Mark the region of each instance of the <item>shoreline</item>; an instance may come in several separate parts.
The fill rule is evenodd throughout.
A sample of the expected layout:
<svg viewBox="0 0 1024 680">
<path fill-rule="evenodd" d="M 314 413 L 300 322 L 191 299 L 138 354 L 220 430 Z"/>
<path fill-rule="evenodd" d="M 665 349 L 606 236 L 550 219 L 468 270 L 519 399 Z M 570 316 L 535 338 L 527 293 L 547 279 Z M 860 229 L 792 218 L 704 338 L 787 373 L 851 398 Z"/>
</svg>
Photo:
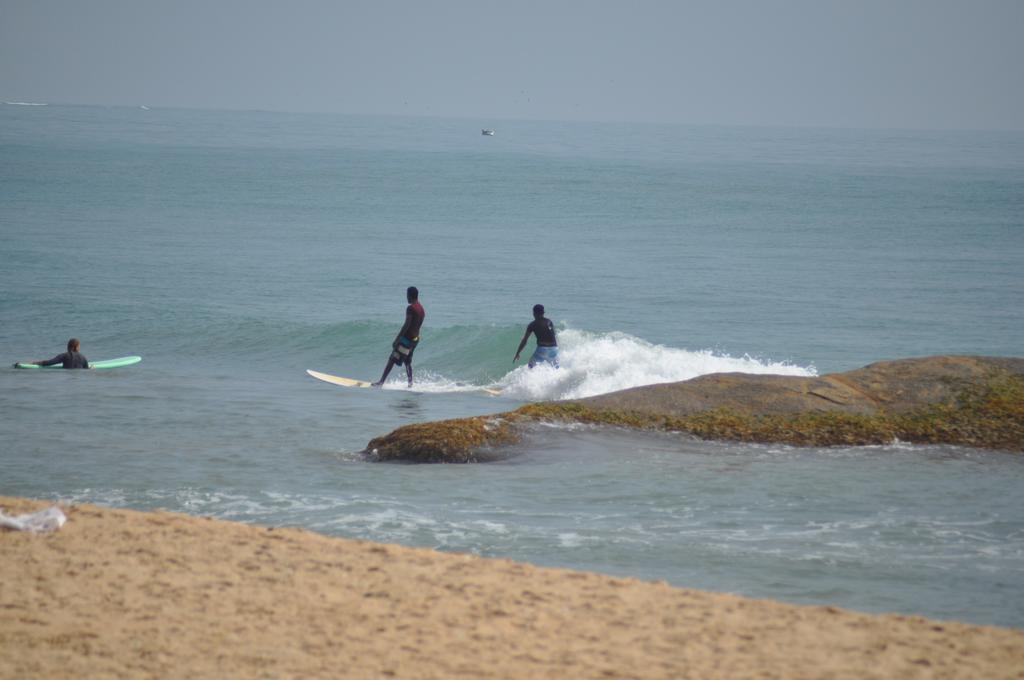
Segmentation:
<svg viewBox="0 0 1024 680">
<path fill-rule="evenodd" d="M 164 512 L 142 512 L 74 504 L 65 508 L 68 520 L 62 529 L 46 535 L 0 530 L 0 677 L 184 675 L 192 676 L 319 675 L 362 677 L 850 677 L 958 677 L 1019 678 L 1024 671 L 1024 631 L 931 620 L 917 616 L 864 614 L 827 606 L 801 606 L 672 587 L 664 583 L 542 567 L 509 561 L 324 536 L 300 529 L 263 527 Z M 50 504 L 27 499 L 0 498 L 5 514 L 32 512 Z"/>
<path fill-rule="evenodd" d="M 861 369 L 815 377 L 721 373 L 703 375 L 687 381 L 638 387 L 583 399 L 529 404 L 506 413 L 407 425 L 369 441 L 363 453 L 382 461 L 396 460 L 425 463 L 463 463 L 483 460 L 482 452 L 519 441 L 523 428 L 533 422 L 560 421 L 686 433 L 701 439 L 820 447 L 888 444 L 896 440 L 912 443 L 957 445 L 1024 452 L 1024 358 L 937 356 L 874 363 Z"/>
</svg>

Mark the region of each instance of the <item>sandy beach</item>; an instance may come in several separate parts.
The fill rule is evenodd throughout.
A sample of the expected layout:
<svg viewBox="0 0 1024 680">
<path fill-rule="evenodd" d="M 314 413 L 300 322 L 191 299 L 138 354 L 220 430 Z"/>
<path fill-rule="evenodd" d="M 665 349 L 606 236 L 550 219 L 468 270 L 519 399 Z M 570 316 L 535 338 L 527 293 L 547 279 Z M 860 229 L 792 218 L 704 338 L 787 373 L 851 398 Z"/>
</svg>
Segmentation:
<svg viewBox="0 0 1024 680">
<path fill-rule="evenodd" d="M 80 505 L 64 507 L 68 520 L 62 529 L 46 535 L 0 530 L 0 677 L 350 677 L 859 678 L 1024 678 L 1024 631 L 935 621 L 913 616 L 869 615 L 828 607 L 804 607 L 671 587 L 665 584 L 539 567 L 507 561 L 327 537 L 301 530 L 259 527 L 161 512 L 147 513 Z M 26 499 L 0 498 L 0 508 L 9 515 L 31 512 L 48 504 Z"/>
</svg>

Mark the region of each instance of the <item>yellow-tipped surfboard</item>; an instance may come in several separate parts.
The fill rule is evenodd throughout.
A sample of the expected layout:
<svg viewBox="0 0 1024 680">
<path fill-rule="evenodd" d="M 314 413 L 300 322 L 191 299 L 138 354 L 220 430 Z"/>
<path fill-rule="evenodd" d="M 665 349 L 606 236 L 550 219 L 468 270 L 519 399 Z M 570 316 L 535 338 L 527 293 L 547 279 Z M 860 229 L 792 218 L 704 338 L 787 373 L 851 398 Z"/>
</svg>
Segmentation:
<svg viewBox="0 0 1024 680">
<path fill-rule="evenodd" d="M 337 376 L 307 369 L 306 373 L 312 377 L 328 383 L 345 387 L 368 388 L 374 386 L 369 382 L 345 377 Z M 481 387 L 480 390 L 493 396 L 500 395 L 500 390 L 485 387 Z"/>
<path fill-rule="evenodd" d="M 372 386 L 370 382 L 332 375 L 307 369 L 307 374 L 319 380 L 340 386 L 349 387 L 368 388 Z"/>
</svg>

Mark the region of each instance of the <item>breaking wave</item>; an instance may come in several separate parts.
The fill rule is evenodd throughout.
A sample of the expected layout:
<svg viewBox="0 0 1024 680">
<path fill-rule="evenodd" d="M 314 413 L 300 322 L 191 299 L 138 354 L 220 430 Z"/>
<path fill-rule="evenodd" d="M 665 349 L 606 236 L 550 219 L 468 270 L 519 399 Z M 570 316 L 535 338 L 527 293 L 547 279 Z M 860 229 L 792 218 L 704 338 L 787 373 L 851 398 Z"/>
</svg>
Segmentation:
<svg viewBox="0 0 1024 680">
<path fill-rule="evenodd" d="M 598 334 L 569 329 L 559 333 L 560 353 L 560 368 L 540 365 L 532 369 L 521 365 L 496 382 L 503 395 L 526 401 L 582 398 L 638 386 L 687 380 L 709 373 L 734 372 L 804 376 L 815 376 L 817 369 L 747 356 L 739 357 L 717 354 L 710 350 L 690 350 L 657 345 L 624 333 Z"/>
</svg>

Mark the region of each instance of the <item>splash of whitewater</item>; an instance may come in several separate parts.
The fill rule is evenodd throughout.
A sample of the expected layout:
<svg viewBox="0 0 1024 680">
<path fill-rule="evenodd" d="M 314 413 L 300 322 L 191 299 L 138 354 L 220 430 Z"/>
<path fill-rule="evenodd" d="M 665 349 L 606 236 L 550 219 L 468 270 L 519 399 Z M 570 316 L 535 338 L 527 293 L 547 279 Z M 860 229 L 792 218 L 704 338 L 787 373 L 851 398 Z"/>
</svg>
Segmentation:
<svg viewBox="0 0 1024 680">
<path fill-rule="evenodd" d="M 735 357 L 715 353 L 710 350 L 695 351 L 653 344 L 631 335 L 617 332 L 600 334 L 564 328 L 558 333 L 560 368 L 543 365 L 530 369 L 525 365 L 531 346 L 527 347 L 522 364 L 488 387 L 499 389 L 501 396 L 522 401 L 539 401 L 583 398 L 639 386 L 688 380 L 701 375 L 722 372 L 800 376 L 813 376 L 818 374 L 814 367 L 803 367 L 784 362 L 757 359 L 749 356 Z M 429 392 L 467 391 L 479 389 L 435 375 L 426 375 L 416 388 Z"/>
<path fill-rule="evenodd" d="M 596 334 L 569 329 L 559 333 L 560 367 L 538 366 L 531 370 L 524 366 L 511 371 L 499 383 L 503 395 L 527 401 L 582 398 L 639 386 L 688 380 L 704 374 L 723 372 L 809 376 L 817 375 L 814 367 L 802 367 L 783 362 L 764 361 L 746 356 L 739 358 L 714 353 L 710 350 L 694 351 L 657 345 L 623 333 Z"/>
</svg>

